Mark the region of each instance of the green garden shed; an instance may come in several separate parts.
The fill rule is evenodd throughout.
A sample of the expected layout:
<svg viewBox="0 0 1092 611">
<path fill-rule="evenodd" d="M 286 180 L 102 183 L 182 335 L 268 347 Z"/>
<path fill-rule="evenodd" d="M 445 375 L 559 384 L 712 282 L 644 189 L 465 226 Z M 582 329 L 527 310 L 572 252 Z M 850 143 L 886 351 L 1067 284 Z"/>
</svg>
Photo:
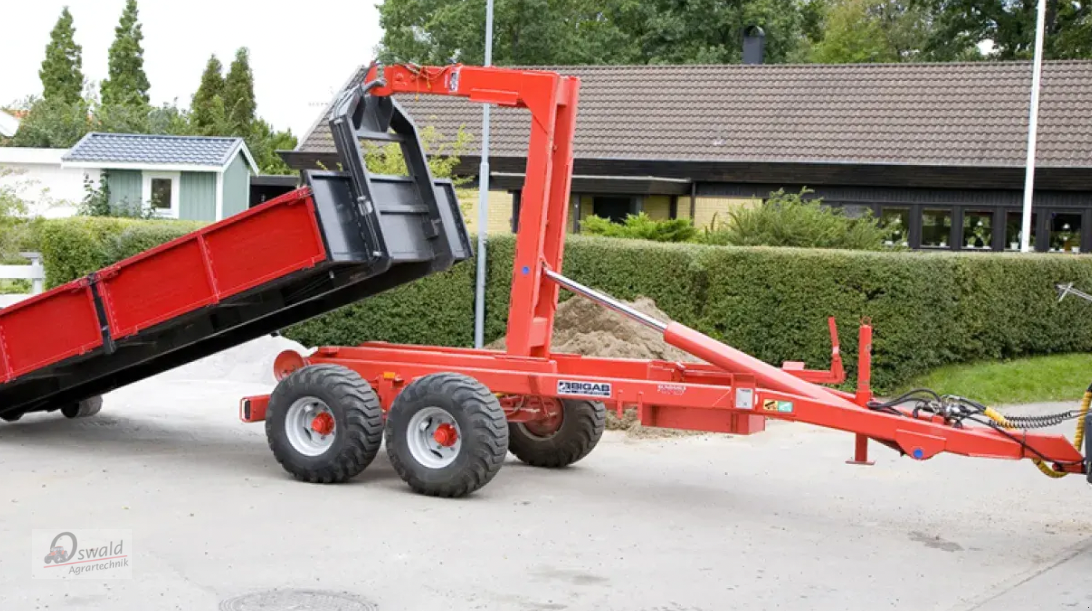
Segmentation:
<svg viewBox="0 0 1092 611">
<path fill-rule="evenodd" d="M 251 177 L 258 174 L 258 169 L 242 138 L 102 133 L 92 132 L 83 137 L 62 159 L 62 167 L 96 170 L 108 189 L 110 204 L 131 208 L 138 205 L 150 207 L 156 215 L 166 218 L 205 221 L 217 221 L 248 209 Z"/>
</svg>

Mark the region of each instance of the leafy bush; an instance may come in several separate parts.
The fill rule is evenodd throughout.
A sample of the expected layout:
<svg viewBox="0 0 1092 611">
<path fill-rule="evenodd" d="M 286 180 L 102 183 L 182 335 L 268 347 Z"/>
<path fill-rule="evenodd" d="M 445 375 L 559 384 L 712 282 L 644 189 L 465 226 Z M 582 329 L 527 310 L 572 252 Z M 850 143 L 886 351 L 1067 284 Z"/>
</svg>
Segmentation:
<svg viewBox="0 0 1092 611">
<path fill-rule="evenodd" d="M 134 219 L 99 217 L 75 217 L 42 221 L 38 233 L 39 246 L 42 253 L 47 287 L 53 287 L 86 275 L 108 265 L 195 230 L 204 224 L 198 222 L 170 220 L 151 221 Z"/>
<path fill-rule="evenodd" d="M 755 246 L 781 246 L 807 248 L 831 248 L 861 250 L 880 250 L 887 235 L 870 213 L 858 218 L 847 217 L 842 209 L 822 206 L 821 198 L 805 199 L 805 195 L 812 192 L 806 188 L 797 193 L 785 193 L 783 189 L 770 193 L 769 197 L 758 205 L 737 207 L 728 212 L 727 220 L 722 224 L 713 223 L 704 233 L 703 242 L 716 245 Z"/>
<path fill-rule="evenodd" d="M 460 160 L 460 156 L 466 152 L 472 139 L 470 133 L 460 127 L 453 141 L 446 141 L 444 135 L 432 126 L 426 126 L 418 132 L 433 177 L 453 179 L 457 185 L 468 181 L 466 177 L 458 178 L 454 176 L 454 171 Z M 382 147 L 368 140 L 365 144 L 364 158 L 367 167 L 370 172 L 378 174 L 402 176 L 408 175 L 400 143 L 390 143 Z"/>
<path fill-rule="evenodd" d="M 40 225 L 40 218 L 26 216 L 30 207 L 22 192 L 25 186 L 25 181 L 5 181 L 0 187 L 0 265 L 16 265 L 29 263 L 19 253 L 25 251 L 33 251 L 38 249 L 38 229 Z M 0 283 L 0 294 L 21 294 L 29 292 L 31 282 L 24 280 L 10 280 L 2 279 Z M 10 169 L 0 167 L 0 178 L 8 178 L 18 173 Z"/>
<path fill-rule="evenodd" d="M 83 184 L 85 194 L 78 207 L 78 214 L 85 216 L 133 218 L 148 220 L 156 218 L 156 208 L 151 203 L 147 203 L 123 201 L 111 203 L 108 179 L 109 171 L 103 171 L 97 183 L 88 175 L 84 176 Z"/>
<path fill-rule="evenodd" d="M 616 223 L 604 218 L 593 215 L 581 220 L 581 232 L 590 235 L 596 235 L 609 237 L 641 239 L 662 242 L 689 242 L 697 236 L 697 231 L 689 219 L 679 219 L 653 220 L 643 212 L 636 215 L 628 215 L 623 223 Z"/>
</svg>

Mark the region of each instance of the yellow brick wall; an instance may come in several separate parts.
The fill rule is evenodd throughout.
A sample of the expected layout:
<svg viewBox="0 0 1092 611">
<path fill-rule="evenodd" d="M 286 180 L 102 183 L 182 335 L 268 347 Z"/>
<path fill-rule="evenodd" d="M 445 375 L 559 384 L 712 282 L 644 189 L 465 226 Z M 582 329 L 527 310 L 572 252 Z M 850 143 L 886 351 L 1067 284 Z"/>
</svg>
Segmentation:
<svg viewBox="0 0 1092 611">
<path fill-rule="evenodd" d="M 650 195 L 644 197 L 643 210 L 652 220 L 670 220 L 670 211 L 671 197 L 667 195 Z"/>
<path fill-rule="evenodd" d="M 580 195 L 580 218 L 582 219 L 592 215 L 594 211 L 593 199 L 593 195 Z"/>
<path fill-rule="evenodd" d="M 677 212 L 676 218 L 683 219 L 688 219 L 691 217 L 690 212 L 690 199 L 689 195 L 679 195 L 677 198 Z"/>
<path fill-rule="evenodd" d="M 513 195 L 505 191 L 489 191 L 489 199 L 487 233 L 511 233 Z M 479 198 L 477 189 L 457 189 L 457 194 L 464 217 L 468 231 L 477 234 L 478 206 Z"/>
<path fill-rule="evenodd" d="M 718 224 L 723 223 L 729 210 L 736 207 L 753 205 L 761 201 L 754 198 L 737 198 L 703 197 L 698 196 L 695 202 L 694 226 L 701 229 L 710 225 L 715 218 Z"/>
</svg>

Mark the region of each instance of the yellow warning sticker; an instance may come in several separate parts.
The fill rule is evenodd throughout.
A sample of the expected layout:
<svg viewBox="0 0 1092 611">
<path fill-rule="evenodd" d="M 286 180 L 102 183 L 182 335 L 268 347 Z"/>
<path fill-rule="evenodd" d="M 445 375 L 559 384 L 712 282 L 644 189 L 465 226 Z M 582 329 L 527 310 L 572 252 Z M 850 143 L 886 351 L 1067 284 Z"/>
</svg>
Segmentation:
<svg viewBox="0 0 1092 611">
<path fill-rule="evenodd" d="M 763 410 L 770 411 L 775 411 L 783 413 L 793 413 L 793 403 L 790 401 L 781 401 L 770 399 L 763 400 Z"/>
</svg>

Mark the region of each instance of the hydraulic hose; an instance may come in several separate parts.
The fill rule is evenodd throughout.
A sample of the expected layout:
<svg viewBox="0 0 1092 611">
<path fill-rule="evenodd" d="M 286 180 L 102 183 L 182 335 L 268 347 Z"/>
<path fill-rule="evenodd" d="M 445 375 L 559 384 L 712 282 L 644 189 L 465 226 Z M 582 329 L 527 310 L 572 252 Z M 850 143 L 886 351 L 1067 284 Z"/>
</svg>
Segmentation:
<svg viewBox="0 0 1092 611">
<path fill-rule="evenodd" d="M 1079 410 L 1073 444 L 1076 449 L 1080 452 L 1085 436 L 1085 417 L 1088 413 L 1092 404 L 1092 383 L 1083 395 Z M 992 408 L 987 407 L 982 413 L 1001 427 L 1008 429 L 1019 428 L 1014 423 Z M 1045 475 L 1052 478 L 1061 478 L 1069 473 L 1057 470 L 1041 459 L 1037 458 L 1032 461 L 1040 471 Z"/>
</svg>

